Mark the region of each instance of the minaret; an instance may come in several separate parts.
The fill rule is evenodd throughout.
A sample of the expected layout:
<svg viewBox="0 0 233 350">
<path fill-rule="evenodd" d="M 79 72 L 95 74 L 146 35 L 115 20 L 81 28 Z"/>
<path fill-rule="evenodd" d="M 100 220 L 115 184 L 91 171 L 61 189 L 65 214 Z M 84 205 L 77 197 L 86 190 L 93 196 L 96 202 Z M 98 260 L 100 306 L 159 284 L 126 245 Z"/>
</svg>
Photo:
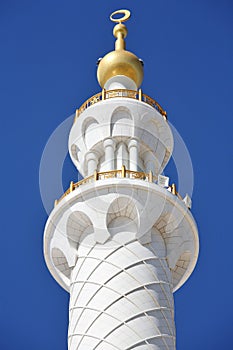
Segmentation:
<svg viewBox="0 0 233 350">
<path fill-rule="evenodd" d="M 55 206 L 48 219 L 44 234 L 44 254 L 47 265 L 52 275 L 61 286 L 70 293 L 69 314 L 68 350 L 130 350 L 167 349 L 172 350 L 176 348 L 173 293 L 182 286 L 191 274 L 197 261 L 199 245 L 197 227 L 191 214 L 187 197 L 184 201 L 178 193 L 174 184 L 169 185 L 168 178 L 161 175 L 172 153 L 173 147 L 173 137 L 166 117 L 166 113 L 156 101 L 142 92 L 140 88 L 143 78 L 143 61 L 125 48 L 126 27 L 123 23 L 131 16 L 129 10 L 118 10 L 109 17 L 116 23 L 113 33 L 116 38 L 115 49 L 99 60 L 97 75 L 102 91 L 89 99 L 77 110 L 69 138 L 69 150 L 71 159 L 84 179 L 76 183 L 70 182 L 70 187 L 60 199 L 55 201 Z"/>
</svg>

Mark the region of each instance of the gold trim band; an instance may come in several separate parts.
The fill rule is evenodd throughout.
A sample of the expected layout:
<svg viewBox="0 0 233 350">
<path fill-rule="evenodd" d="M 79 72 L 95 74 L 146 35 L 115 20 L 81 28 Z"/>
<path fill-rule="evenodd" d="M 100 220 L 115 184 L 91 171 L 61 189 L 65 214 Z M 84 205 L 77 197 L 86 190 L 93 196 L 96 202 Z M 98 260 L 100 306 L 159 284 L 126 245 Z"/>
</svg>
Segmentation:
<svg viewBox="0 0 233 350">
<path fill-rule="evenodd" d="M 158 102 L 142 92 L 141 88 L 137 91 L 133 90 L 121 89 L 107 90 L 103 89 L 102 92 L 98 93 L 87 100 L 82 104 L 80 108 L 76 110 L 76 112 L 74 122 L 76 121 L 80 114 L 86 110 L 86 109 L 94 104 L 102 101 L 107 99 L 120 97 L 123 98 L 130 98 L 147 103 L 148 104 L 154 108 L 163 116 L 166 121 L 167 119 L 167 114 L 166 112 L 161 106 Z"/>
<path fill-rule="evenodd" d="M 136 179 L 146 181 L 151 183 L 157 180 L 156 179 L 155 175 L 154 177 L 151 171 L 149 173 L 127 170 L 124 165 L 120 170 L 114 170 L 102 172 L 99 172 L 95 171 L 93 175 L 89 176 L 78 182 L 74 184 L 71 180 L 70 186 L 66 192 L 59 199 L 54 201 L 54 207 L 64 198 L 76 189 L 82 185 L 94 182 L 100 180 L 108 179 L 113 178 L 121 178 Z M 183 199 L 182 198 L 178 192 L 177 193 L 176 188 L 175 184 L 170 185 L 168 189 L 172 194 L 177 196 L 181 201 Z"/>
</svg>

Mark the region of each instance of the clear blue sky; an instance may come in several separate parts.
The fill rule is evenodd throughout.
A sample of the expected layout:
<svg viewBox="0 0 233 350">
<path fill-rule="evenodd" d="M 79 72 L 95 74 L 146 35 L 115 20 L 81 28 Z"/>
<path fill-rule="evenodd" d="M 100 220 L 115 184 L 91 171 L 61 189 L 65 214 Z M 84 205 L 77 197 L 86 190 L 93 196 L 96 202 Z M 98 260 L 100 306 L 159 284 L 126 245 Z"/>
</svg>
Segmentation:
<svg viewBox="0 0 233 350">
<path fill-rule="evenodd" d="M 192 211 L 198 223 L 201 249 L 198 264 L 191 278 L 175 295 L 177 336 L 177 350 L 217 350 L 233 349 L 232 317 L 233 313 L 233 283 L 232 180 L 232 104 L 232 59 L 233 5 L 230 0 L 186 0 L 102 1 L 49 1 L 9 0 L 0 2 L 0 44 L 1 150 L 1 241 L 0 350 L 65 350 L 68 319 L 68 294 L 60 288 L 50 275 L 44 263 L 42 248 L 43 229 L 47 218 L 40 196 L 38 179 L 40 158 L 47 140 L 54 129 L 90 96 L 100 91 L 96 78 L 96 59 L 113 48 L 112 23 L 107 19 L 110 13 L 119 8 L 129 8 L 132 12 L 132 18 L 127 24 L 129 31 L 126 46 L 145 61 L 144 92 L 158 100 L 167 111 L 170 120 L 182 136 L 190 152 L 194 168 L 195 180 Z M 69 180 L 76 180 L 76 173 L 67 156 L 63 172 L 64 187 L 68 186 Z"/>
</svg>

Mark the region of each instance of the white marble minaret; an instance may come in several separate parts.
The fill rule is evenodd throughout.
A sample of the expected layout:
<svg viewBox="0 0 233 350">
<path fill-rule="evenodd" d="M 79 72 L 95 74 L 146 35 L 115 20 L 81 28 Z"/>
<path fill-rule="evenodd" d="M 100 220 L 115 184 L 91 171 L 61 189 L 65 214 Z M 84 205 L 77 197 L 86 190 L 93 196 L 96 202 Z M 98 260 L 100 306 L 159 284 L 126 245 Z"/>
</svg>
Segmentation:
<svg viewBox="0 0 233 350">
<path fill-rule="evenodd" d="M 47 221 L 44 236 L 44 255 L 49 270 L 58 283 L 70 293 L 68 345 L 69 350 L 137 350 L 161 349 L 174 350 L 176 346 L 173 294 L 188 278 L 194 269 L 198 255 L 198 234 L 196 224 L 187 205 L 178 194 L 174 185 L 162 184 L 166 178 L 160 176 L 172 153 L 173 147 L 173 137 L 166 119 L 166 114 L 158 103 L 143 93 L 139 88 L 143 78 L 143 62 L 132 53 L 125 50 L 125 40 L 128 31 L 123 23 L 131 14 L 126 10 L 119 10 L 123 17 L 116 21 L 114 12 L 110 17 L 116 24 L 113 32 L 116 39 L 115 50 L 109 53 L 99 60 L 97 75 L 102 91 L 88 100 L 77 110 L 75 120 L 70 132 L 69 149 L 71 159 L 84 179 L 77 183 L 71 182 L 70 187 L 62 197 L 55 202 L 55 206 Z"/>
</svg>

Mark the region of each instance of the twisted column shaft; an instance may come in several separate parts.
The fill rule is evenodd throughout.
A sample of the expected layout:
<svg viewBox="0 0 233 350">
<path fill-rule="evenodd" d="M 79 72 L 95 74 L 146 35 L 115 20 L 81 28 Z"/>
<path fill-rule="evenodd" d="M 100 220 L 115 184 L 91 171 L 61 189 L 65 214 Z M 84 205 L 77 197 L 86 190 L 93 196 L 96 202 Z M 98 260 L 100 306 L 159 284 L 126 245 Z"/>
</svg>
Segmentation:
<svg viewBox="0 0 233 350">
<path fill-rule="evenodd" d="M 146 246 L 135 240 L 121 245 L 111 242 L 111 245 L 95 245 L 91 246 L 79 245 L 78 250 L 78 261 L 72 272 L 70 291 L 70 319 L 68 340 L 69 350 L 128 350 L 135 349 L 146 350 L 150 349 L 157 350 L 165 349 L 175 350 L 175 333 L 173 299 L 170 271 L 165 258 L 157 256 L 156 249 Z"/>
</svg>

